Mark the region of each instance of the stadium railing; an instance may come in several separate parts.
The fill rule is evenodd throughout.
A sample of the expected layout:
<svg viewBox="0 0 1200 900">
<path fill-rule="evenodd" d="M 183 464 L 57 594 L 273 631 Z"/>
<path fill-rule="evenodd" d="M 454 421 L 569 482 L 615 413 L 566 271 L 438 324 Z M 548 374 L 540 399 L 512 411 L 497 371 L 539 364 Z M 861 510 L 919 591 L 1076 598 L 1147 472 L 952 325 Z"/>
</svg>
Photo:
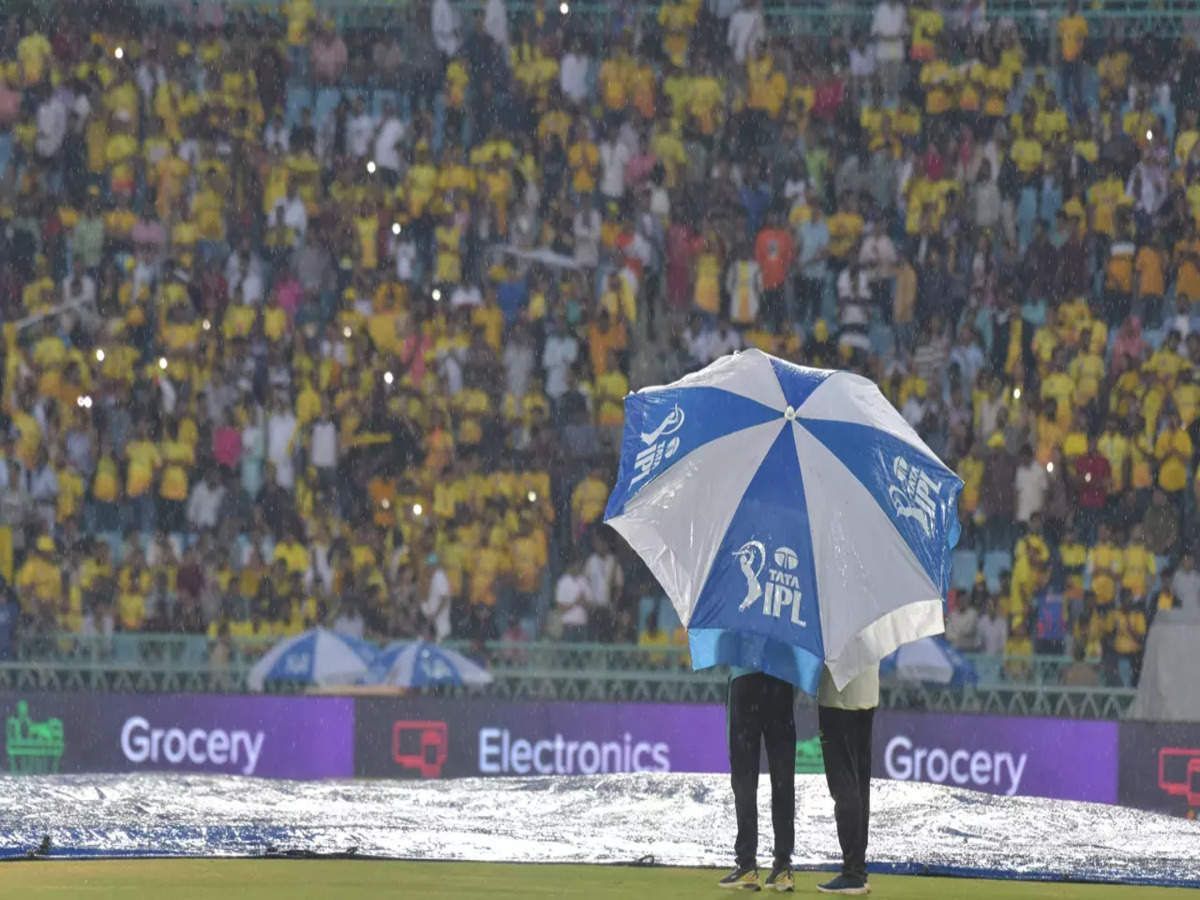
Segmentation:
<svg viewBox="0 0 1200 900">
<path fill-rule="evenodd" d="M 0 690 L 83 690 L 121 692 L 245 692 L 246 675 L 253 663 L 275 640 L 270 637 L 231 639 L 228 654 L 211 655 L 209 639 L 200 635 L 168 634 L 121 634 L 105 637 L 53 634 L 21 640 L 14 661 L 0 663 Z M 685 646 L 641 647 L 633 645 L 495 642 L 482 646 L 495 681 L 487 692 L 498 699 L 551 701 L 724 702 L 726 688 L 724 671 L 689 672 Z M 1079 688 L 1060 685 L 1063 669 L 1072 662 L 1064 657 L 1005 658 L 974 655 L 970 657 L 979 675 L 978 683 L 961 688 L 885 680 L 882 701 L 890 708 L 1014 715 L 1043 715 L 1070 718 L 1120 718 L 1132 704 L 1135 692 L 1126 688 Z M 470 653 L 473 647 L 460 641 L 452 646 Z M 297 690 L 279 685 L 278 691 Z"/>
</svg>

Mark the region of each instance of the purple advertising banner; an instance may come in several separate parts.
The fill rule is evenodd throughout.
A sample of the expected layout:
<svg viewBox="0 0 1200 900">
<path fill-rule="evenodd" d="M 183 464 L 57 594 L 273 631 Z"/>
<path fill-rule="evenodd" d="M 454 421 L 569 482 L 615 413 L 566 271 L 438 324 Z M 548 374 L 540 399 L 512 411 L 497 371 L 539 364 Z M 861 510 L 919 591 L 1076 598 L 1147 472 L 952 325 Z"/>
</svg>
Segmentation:
<svg viewBox="0 0 1200 900">
<path fill-rule="evenodd" d="M 112 772 L 149 770 L 235 774 L 261 777 L 306 779 L 350 776 L 353 772 L 354 700 L 347 698 L 326 698 L 220 695 L 146 695 L 51 693 L 0 693 L 0 712 L 5 718 L 5 759 L 9 772 Z"/>
<path fill-rule="evenodd" d="M 725 708 L 714 705 L 688 705 L 455 701 L 415 699 L 360 699 L 356 714 L 356 774 L 374 777 L 459 777 L 645 771 L 728 772 Z M 880 711 L 875 718 L 873 768 L 876 777 L 939 783 L 1005 795 L 1025 795 L 1109 803 L 1117 801 L 1117 723 L 1111 722 Z M 821 772 L 814 708 L 797 709 L 797 771 Z"/>
<path fill-rule="evenodd" d="M 652 771 L 727 772 L 726 720 L 723 706 L 637 703 L 506 702 L 435 698 L 360 698 L 0 692 L 0 713 L 5 719 L 4 761 L 9 772 L 118 772 L 143 770 L 222 773 L 274 778 L 511 776 Z M 1110 803 L 1118 801 L 1118 725 L 1114 722 L 880 711 L 875 719 L 873 769 L 877 777 L 932 782 L 1007 795 L 1026 795 Z M 1193 790 L 1195 743 L 1164 737 L 1145 755 L 1147 772 L 1170 789 Z M 797 771 L 822 771 L 813 708 L 797 709 Z M 1121 761 L 1123 769 L 1134 760 L 1130 728 Z M 1128 779 L 1121 802 L 1132 802 L 1133 782 Z M 1143 726 L 1153 738 L 1161 727 Z"/>
<path fill-rule="evenodd" d="M 1127 721 L 1120 724 L 1120 752 L 1121 762 L 1119 797 L 1120 805 L 1169 813 L 1194 819 L 1200 816 L 1200 723 Z"/>
<path fill-rule="evenodd" d="M 1118 727 L 1116 722 L 1023 717 L 924 714 L 881 711 L 875 719 L 873 772 L 877 777 L 938 783 L 1009 796 L 1020 795 L 1108 803 L 1117 803 Z"/>
<path fill-rule="evenodd" d="M 728 771 L 724 707 L 711 705 L 563 702 L 531 703 L 458 700 L 370 698 L 359 700 L 356 716 L 356 774 L 374 777 L 496 776 L 657 771 L 708 772 Z"/>
</svg>

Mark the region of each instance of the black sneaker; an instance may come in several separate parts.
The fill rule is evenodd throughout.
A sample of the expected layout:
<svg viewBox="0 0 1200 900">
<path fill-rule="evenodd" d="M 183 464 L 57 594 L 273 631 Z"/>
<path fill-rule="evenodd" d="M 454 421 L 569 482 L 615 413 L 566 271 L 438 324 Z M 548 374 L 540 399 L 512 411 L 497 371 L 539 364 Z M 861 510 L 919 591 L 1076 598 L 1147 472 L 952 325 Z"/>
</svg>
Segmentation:
<svg viewBox="0 0 1200 900">
<path fill-rule="evenodd" d="M 756 891 L 761 889 L 757 867 L 749 867 L 738 866 L 718 882 L 718 886 L 723 888 Z"/>
<path fill-rule="evenodd" d="M 866 878 L 842 874 L 823 884 L 818 885 L 817 889 L 821 893 L 847 895 L 865 895 L 870 893 L 870 887 Z"/>
<path fill-rule="evenodd" d="M 764 888 L 769 891 L 772 890 L 779 892 L 794 892 L 794 878 L 790 865 L 780 865 L 773 868 L 764 883 Z"/>
</svg>

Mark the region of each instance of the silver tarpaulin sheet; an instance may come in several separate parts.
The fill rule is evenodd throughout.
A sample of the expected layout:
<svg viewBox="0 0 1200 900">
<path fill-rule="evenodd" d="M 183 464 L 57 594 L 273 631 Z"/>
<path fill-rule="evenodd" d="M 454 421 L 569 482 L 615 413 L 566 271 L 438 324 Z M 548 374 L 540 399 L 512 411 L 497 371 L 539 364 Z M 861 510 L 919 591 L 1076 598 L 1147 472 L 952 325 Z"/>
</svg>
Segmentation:
<svg viewBox="0 0 1200 900">
<path fill-rule="evenodd" d="M 241 856 L 294 851 L 409 859 L 616 863 L 652 856 L 660 864 L 712 866 L 730 863 L 734 816 L 726 775 L 651 774 L 433 781 L 287 782 L 234 777 L 141 774 L 137 775 L 0 777 L 0 856 L 21 856 L 49 836 L 52 856 Z M 1200 823 L 1110 806 L 984 794 L 924 784 L 878 780 L 874 783 L 870 861 L 884 870 L 978 873 L 994 876 L 1200 884 Z M 797 776 L 797 866 L 825 866 L 838 858 L 832 807 L 822 776 Z M 760 797 L 762 837 L 759 858 L 770 858 L 768 790 L 764 783 Z"/>
</svg>

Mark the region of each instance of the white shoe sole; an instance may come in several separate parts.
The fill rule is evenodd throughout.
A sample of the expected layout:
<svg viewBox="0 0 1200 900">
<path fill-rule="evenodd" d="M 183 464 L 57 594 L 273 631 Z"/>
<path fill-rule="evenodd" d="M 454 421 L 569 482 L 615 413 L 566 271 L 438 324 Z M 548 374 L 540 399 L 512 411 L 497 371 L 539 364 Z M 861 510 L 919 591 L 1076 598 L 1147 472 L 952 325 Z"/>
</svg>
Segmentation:
<svg viewBox="0 0 1200 900">
<path fill-rule="evenodd" d="M 833 890 L 817 885 L 817 889 L 819 893 L 834 895 L 869 895 L 871 890 L 869 885 L 859 888 L 849 888 Z"/>
</svg>

